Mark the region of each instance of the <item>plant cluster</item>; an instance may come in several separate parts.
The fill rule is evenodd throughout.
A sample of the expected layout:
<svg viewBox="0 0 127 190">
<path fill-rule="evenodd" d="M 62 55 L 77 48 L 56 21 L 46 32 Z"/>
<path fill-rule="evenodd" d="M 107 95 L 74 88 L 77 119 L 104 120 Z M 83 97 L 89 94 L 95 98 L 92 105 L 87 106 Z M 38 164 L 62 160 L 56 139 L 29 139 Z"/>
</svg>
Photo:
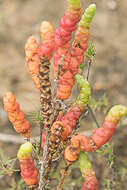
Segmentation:
<svg viewBox="0 0 127 190">
<path fill-rule="evenodd" d="M 59 160 L 64 152 L 64 158 L 66 163 L 66 167 L 61 173 L 61 178 L 57 188 L 61 190 L 63 181 L 68 169 L 74 162 L 78 160 L 79 165 L 84 181 L 82 188 L 82 190 L 98 190 L 98 181 L 93 170 L 92 165 L 89 160 L 86 152 L 92 152 L 97 150 L 109 141 L 116 130 L 117 125 L 121 117 L 127 114 L 127 107 L 122 105 L 116 105 L 111 108 L 107 114 L 102 125 L 97 128 L 90 137 L 80 134 L 76 134 L 76 128 L 79 124 L 79 120 L 83 114 L 87 112 L 90 108 L 89 105 L 92 105 L 94 110 L 102 106 L 106 107 L 105 96 L 97 105 L 92 98 L 91 100 L 91 86 L 88 81 L 89 71 L 95 53 L 93 44 L 91 42 L 88 47 L 89 32 L 90 24 L 95 14 L 96 8 L 96 4 L 91 4 L 82 15 L 81 10 L 81 5 L 80 0 L 68 0 L 69 7 L 60 21 L 59 26 L 54 33 L 51 23 L 43 21 L 40 28 L 41 42 L 39 46 L 34 36 L 30 36 L 27 41 L 25 46 L 26 62 L 31 77 L 37 89 L 40 90 L 40 115 L 33 114 L 40 123 L 40 142 L 37 141 L 33 143 L 30 136 L 30 124 L 25 118 L 25 116 L 16 100 L 15 96 L 9 91 L 4 97 L 4 108 L 8 115 L 9 119 L 12 123 L 15 130 L 23 136 L 28 141 L 20 146 L 17 156 L 20 163 L 21 175 L 29 189 L 31 188 L 41 190 L 45 188 L 48 182 L 50 172 L 54 161 Z M 79 87 L 80 91 L 76 98 L 70 106 L 65 106 L 64 101 L 70 97 L 74 83 Z M 53 54 L 54 74 L 54 79 L 56 83 L 56 90 L 53 94 L 50 79 L 50 62 Z M 86 78 L 84 76 L 84 57 L 88 63 L 88 74 Z M 70 47 L 70 41 L 72 38 L 72 32 L 76 30 L 71 48 Z M 36 167 L 31 154 L 32 150 L 32 146 L 34 151 L 34 157 L 36 157 Z"/>
</svg>

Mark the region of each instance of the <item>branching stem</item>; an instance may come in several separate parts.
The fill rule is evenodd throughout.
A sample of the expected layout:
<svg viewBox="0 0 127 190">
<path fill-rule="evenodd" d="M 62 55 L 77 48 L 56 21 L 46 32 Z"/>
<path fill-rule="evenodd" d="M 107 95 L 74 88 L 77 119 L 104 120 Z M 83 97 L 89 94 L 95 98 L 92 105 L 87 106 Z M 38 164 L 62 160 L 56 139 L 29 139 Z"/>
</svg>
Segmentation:
<svg viewBox="0 0 127 190">
<path fill-rule="evenodd" d="M 61 171 L 61 178 L 59 183 L 57 187 L 57 190 L 61 190 L 62 189 L 62 185 L 64 181 L 65 176 L 68 174 L 68 170 L 70 166 L 70 164 L 69 164 L 64 168 L 65 169 Z"/>
<path fill-rule="evenodd" d="M 88 62 L 88 66 L 87 75 L 87 81 L 89 78 L 90 71 L 92 60 L 91 62 L 91 58 Z"/>
<path fill-rule="evenodd" d="M 42 160 L 40 162 L 41 167 L 40 170 L 40 177 L 39 186 L 38 190 L 41 190 L 45 187 L 46 183 L 45 175 L 48 167 L 49 161 L 47 158 L 48 154 L 48 145 L 49 133 L 47 129 L 46 139 L 45 146 L 44 147 Z"/>
<path fill-rule="evenodd" d="M 42 133 L 44 126 L 42 122 L 40 120 L 40 140 L 39 153 L 40 154 L 41 147 L 42 139 Z"/>
<path fill-rule="evenodd" d="M 99 129 L 100 126 L 96 118 L 96 117 L 93 112 L 91 107 L 88 105 L 87 106 L 89 111 L 91 115 L 97 126 Z"/>
</svg>

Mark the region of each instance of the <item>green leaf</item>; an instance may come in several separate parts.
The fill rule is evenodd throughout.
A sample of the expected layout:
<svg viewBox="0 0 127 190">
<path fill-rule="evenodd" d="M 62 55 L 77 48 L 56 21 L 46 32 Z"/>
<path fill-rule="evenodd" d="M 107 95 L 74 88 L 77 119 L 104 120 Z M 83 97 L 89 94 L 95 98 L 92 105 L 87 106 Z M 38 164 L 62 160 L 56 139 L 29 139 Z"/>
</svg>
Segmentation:
<svg viewBox="0 0 127 190">
<path fill-rule="evenodd" d="M 88 44 L 88 47 L 85 53 L 85 55 L 88 59 L 93 60 L 93 58 L 95 54 L 95 47 L 93 43 L 94 42 L 92 42 Z"/>
<path fill-rule="evenodd" d="M 40 113 L 41 112 L 32 112 L 28 115 L 30 116 L 28 117 L 35 121 L 42 121 L 43 119 Z"/>
</svg>

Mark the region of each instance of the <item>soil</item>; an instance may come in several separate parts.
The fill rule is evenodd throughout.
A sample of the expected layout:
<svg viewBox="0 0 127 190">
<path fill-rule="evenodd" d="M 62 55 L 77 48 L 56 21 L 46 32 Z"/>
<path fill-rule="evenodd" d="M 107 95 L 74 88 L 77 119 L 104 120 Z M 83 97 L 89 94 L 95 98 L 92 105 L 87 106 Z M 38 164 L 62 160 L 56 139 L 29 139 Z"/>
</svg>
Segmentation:
<svg viewBox="0 0 127 190">
<path fill-rule="evenodd" d="M 39 42 L 39 29 L 41 21 L 46 20 L 50 21 L 53 24 L 54 28 L 58 27 L 59 19 L 62 17 L 67 6 L 67 2 L 62 0 L 0 0 L 0 75 L 0 133 L 17 135 L 8 121 L 8 117 L 3 108 L 3 95 L 8 91 L 12 91 L 15 95 L 21 106 L 21 108 L 26 114 L 29 120 L 29 113 L 34 111 L 39 110 L 39 93 L 32 82 L 29 76 L 28 70 L 25 64 L 25 59 L 24 46 L 27 39 L 30 35 L 34 35 Z M 127 4 L 126 0 L 103 0 L 99 1 L 95 0 L 82 0 L 83 7 L 86 8 L 88 4 L 95 2 L 97 6 L 96 15 L 91 26 L 90 32 L 91 36 L 90 41 L 93 41 L 96 49 L 96 54 L 90 72 L 90 78 L 89 80 L 91 84 L 93 97 L 99 98 L 101 96 L 106 93 L 110 105 L 117 104 L 122 104 L 127 105 L 126 101 L 127 97 L 127 89 L 126 87 L 127 77 L 126 73 L 127 69 L 126 59 L 127 51 Z M 127 151 L 126 150 L 126 144 L 127 133 L 125 129 L 121 128 L 115 135 L 113 139 L 116 145 L 115 147 L 116 151 L 116 163 L 127 169 L 126 158 Z M 107 177 L 107 169 L 104 173 L 105 167 L 103 161 L 96 156 L 91 154 L 90 157 L 94 164 L 97 175 L 100 185 L 100 189 L 102 189 L 102 175 Z M 0 148 L 5 151 L 7 156 L 11 157 L 15 157 L 19 146 L 19 144 L 4 142 L 0 138 Z M 77 175 L 78 170 L 74 170 L 70 178 L 66 181 L 67 185 L 63 188 L 67 190 L 71 189 L 75 190 L 80 188 L 82 181 L 78 180 L 80 175 Z M 30 120 L 32 127 L 32 135 L 39 135 L 39 127 L 37 126 Z M 0 190 L 9 189 L 9 184 L 3 182 L 2 178 L 0 184 Z M 124 182 L 119 186 L 119 190 L 126 189 Z M 85 129 L 91 129 L 91 120 L 87 120 L 88 127 Z M 9 176 L 10 184 L 14 183 L 13 179 Z M 102 122 L 102 117 L 98 115 L 99 120 Z M 125 118 L 124 125 L 127 126 L 127 121 Z M 75 97 L 71 96 L 70 101 Z M 92 157 L 97 157 L 97 161 Z M 76 182 L 71 180 L 76 178 Z M 84 131 L 84 127 L 80 130 Z"/>
</svg>

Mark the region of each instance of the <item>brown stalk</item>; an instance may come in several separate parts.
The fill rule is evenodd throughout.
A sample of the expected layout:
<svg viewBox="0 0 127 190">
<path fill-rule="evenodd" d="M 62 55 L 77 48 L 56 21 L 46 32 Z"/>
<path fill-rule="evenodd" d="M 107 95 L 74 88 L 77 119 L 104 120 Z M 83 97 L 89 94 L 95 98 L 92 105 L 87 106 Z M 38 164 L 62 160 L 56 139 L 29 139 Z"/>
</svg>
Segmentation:
<svg viewBox="0 0 127 190">
<path fill-rule="evenodd" d="M 53 111 L 52 101 L 51 84 L 49 78 L 50 67 L 50 63 L 48 59 L 45 57 L 41 57 L 40 62 L 41 62 L 40 65 L 39 71 L 40 87 L 40 100 L 41 106 L 40 110 L 42 118 L 43 125 L 44 125 L 49 129 L 51 127 Z"/>
</svg>

